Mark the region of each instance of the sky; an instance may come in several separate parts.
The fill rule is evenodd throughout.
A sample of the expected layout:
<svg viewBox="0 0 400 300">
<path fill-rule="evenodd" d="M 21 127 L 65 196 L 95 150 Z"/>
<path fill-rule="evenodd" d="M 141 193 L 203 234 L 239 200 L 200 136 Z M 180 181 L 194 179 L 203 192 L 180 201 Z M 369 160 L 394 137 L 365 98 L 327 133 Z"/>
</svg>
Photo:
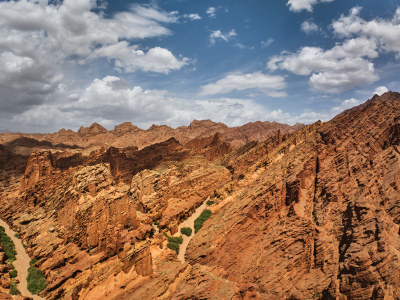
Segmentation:
<svg viewBox="0 0 400 300">
<path fill-rule="evenodd" d="M 153 124 L 174 126 L 189 125 L 193 119 L 210 119 L 233 127 L 255 121 L 274 121 L 290 124 L 300 123 L 309 124 L 318 120 L 327 121 L 344 110 L 362 103 L 376 94 L 400 90 L 400 1 L 388 0 L 220 0 L 153 0 L 147 1 L 107 0 L 17 0 L 13 1 L 0 1 L 0 131 L 53 132 L 63 128 L 76 130 L 96 122 L 109 129 L 122 122 L 129 121 L 145 130 Z"/>
</svg>

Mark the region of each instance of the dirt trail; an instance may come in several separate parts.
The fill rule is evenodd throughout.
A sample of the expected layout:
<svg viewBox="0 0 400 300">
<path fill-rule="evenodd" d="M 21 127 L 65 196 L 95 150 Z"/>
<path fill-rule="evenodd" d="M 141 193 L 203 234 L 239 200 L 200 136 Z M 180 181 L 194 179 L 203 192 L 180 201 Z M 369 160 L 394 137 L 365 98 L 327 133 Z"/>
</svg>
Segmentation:
<svg viewBox="0 0 400 300">
<path fill-rule="evenodd" d="M 18 273 L 17 278 L 19 281 L 18 288 L 22 295 L 26 297 L 30 297 L 36 300 L 44 299 L 36 295 L 32 295 L 27 288 L 27 279 L 29 264 L 31 259 L 27 253 L 26 253 L 25 249 L 22 244 L 21 240 L 15 237 L 15 231 L 11 230 L 7 223 L 0 219 L 0 226 L 5 227 L 5 232 L 12 240 L 15 246 L 16 254 L 17 252 L 16 259 L 13 264 Z"/>
<path fill-rule="evenodd" d="M 184 264 L 185 262 L 185 254 L 189 243 L 192 238 L 194 237 L 195 233 L 194 226 L 194 222 L 200 215 L 207 206 L 207 202 L 209 199 L 207 198 L 202 204 L 201 206 L 197 208 L 193 214 L 187 219 L 179 225 L 178 232 L 173 236 L 180 236 L 182 235 L 183 239 L 183 241 L 181 245 L 180 245 L 178 257 L 179 261 Z M 188 227 L 192 229 L 192 235 L 188 237 L 188 236 L 182 234 L 181 234 L 180 230 L 184 227 Z"/>
</svg>

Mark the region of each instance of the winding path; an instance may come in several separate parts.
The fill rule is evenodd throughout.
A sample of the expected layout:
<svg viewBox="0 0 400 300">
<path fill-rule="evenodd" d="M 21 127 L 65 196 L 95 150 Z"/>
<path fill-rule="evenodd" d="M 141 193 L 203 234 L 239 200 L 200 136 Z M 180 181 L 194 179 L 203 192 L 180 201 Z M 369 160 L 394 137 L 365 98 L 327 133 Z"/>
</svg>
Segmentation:
<svg viewBox="0 0 400 300">
<path fill-rule="evenodd" d="M 10 237 L 14 244 L 17 255 L 16 256 L 16 260 L 12 263 L 17 271 L 17 279 L 19 280 L 18 287 L 19 290 L 23 296 L 32 298 L 35 300 L 40 300 L 44 298 L 36 295 L 31 294 L 27 288 L 27 281 L 28 269 L 30 266 L 30 258 L 22 244 L 21 240 L 15 237 L 15 232 L 11 229 L 7 223 L 0 219 L 0 226 L 5 227 L 5 233 Z"/>
<path fill-rule="evenodd" d="M 185 254 L 189 243 L 192 238 L 194 237 L 195 233 L 194 226 L 194 222 L 200 215 L 207 206 L 207 201 L 210 199 L 208 198 L 201 204 L 203 205 L 199 206 L 191 216 L 179 225 L 178 230 L 178 232 L 173 236 L 178 236 L 182 235 L 183 239 L 183 241 L 179 249 L 178 259 L 183 265 L 185 262 Z M 188 227 L 192 229 L 192 233 L 189 237 L 185 235 L 181 234 L 180 230 L 184 227 Z"/>
</svg>

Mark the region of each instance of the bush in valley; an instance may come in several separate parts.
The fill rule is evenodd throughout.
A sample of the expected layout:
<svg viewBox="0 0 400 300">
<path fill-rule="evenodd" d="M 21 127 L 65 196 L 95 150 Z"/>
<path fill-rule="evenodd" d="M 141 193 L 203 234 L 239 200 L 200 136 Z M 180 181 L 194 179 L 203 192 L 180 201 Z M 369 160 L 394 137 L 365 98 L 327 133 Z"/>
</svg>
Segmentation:
<svg viewBox="0 0 400 300">
<path fill-rule="evenodd" d="M 182 244 L 183 240 L 184 239 L 180 236 L 181 237 L 172 237 L 167 234 L 164 235 L 167 237 L 169 243 L 170 242 L 180 244 Z"/>
<path fill-rule="evenodd" d="M 201 214 L 194 222 L 195 233 L 197 233 L 202 227 L 205 221 L 211 216 L 212 212 L 210 210 L 206 209 Z"/>
<path fill-rule="evenodd" d="M 29 264 L 30 264 L 31 267 L 35 265 L 38 261 L 38 259 L 34 258 L 32 258 Z"/>
<path fill-rule="evenodd" d="M 157 226 L 159 225 L 159 224 L 158 220 L 154 220 L 153 224 Z"/>
<path fill-rule="evenodd" d="M 27 282 L 28 286 L 28 290 L 33 294 L 38 294 L 43 290 L 46 288 L 46 280 L 44 275 L 42 271 L 37 268 L 33 266 L 31 266 L 28 270 Z"/>
<path fill-rule="evenodd" d="M 210 200 L 209 200 L 206 202 L 207 206 L 212 206 L 210 205 L 214 204 L 214 201 Z"/>
<path fill-rule="evenodd" d="M 181 233 L 187 236 L 191 236 L 192 232 L 192 229 L 188 227 L 184 227 L 180 229 Z"/>
<path fill-rule="evenodd" d="M 18 274 L 16 270 L 14 269 L 13 269 L 9 272 L 10 278 L 14 278 L 17 277 L 17 273 Z"/>
<path fill-rule="evenodd" d="M 10 286 L 10 294 L 12 295 L 16 295 L 20 294 L 20 292 L 17 287 L 17 285 L 15 281 L 16 280 L 12 280 Z"/>
<path fill-rule="evenodd" d="M 5 232 L 5 228 L 0 226 L 0 243 L 4 249 L 5 254 L 10 262 L 12 262 L 16 260 L 16 255 L 15 246 L 11 239 Z"/>
<path fill-rule="evenodd" d="M 179 253 L 180 244 L 172 242 L 168 242 L 167 246 L 168 248 L 176 251 L 176 254 L 180 254 Z"/>
<path fill-rule="evenodd" d="M 172 237 L 165 234 L 166 238 L 167 236 L 168 242 L 167 247 L 170 249 L 175 250 L 178 255 L 179 253 L 179 248 L 181 243 L 182 245 L 183 239 L 182 237 Z"/>
</svg>

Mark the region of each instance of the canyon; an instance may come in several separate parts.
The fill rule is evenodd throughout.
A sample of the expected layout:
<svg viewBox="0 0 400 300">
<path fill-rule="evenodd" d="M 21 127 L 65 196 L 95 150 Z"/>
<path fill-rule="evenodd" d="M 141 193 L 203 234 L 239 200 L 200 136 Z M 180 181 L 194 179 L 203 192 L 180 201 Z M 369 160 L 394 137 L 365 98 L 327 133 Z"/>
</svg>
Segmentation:
<svg viewBox="0 0 400 300">
<path fill-rule="evenodd" d="M 127 122 L 108 130 L 96 123 L 75 131 L 63 129 L 51 134 L 0 133 L 0 216 L 19 236 L 30 258 L 38 259 L 34 265 L 46 275 L 46 287 L 39 295 L 46 299 L 356 299 L 400 299 L 400 93 L 389 92 L 379 96 L 375 95 L 363 104 L 343 112 L 328 122 L 292 126 L 271 122 L 254 122 L 235 128 L 208 120 L 194 121 L 189 125 L 175 128 L 154 125 L 145 131 Z M 168 246 L 168 236 L 179 237 L 182 225 L 191 227 L 194 218 L 206 207 L 212 214 L 182 246 L 180 256 Z M 0 297 L 7 297 L 7 286 L 0 288 Z M 1 266 L 0 274 L 10 271 Z"/>
</svg>

